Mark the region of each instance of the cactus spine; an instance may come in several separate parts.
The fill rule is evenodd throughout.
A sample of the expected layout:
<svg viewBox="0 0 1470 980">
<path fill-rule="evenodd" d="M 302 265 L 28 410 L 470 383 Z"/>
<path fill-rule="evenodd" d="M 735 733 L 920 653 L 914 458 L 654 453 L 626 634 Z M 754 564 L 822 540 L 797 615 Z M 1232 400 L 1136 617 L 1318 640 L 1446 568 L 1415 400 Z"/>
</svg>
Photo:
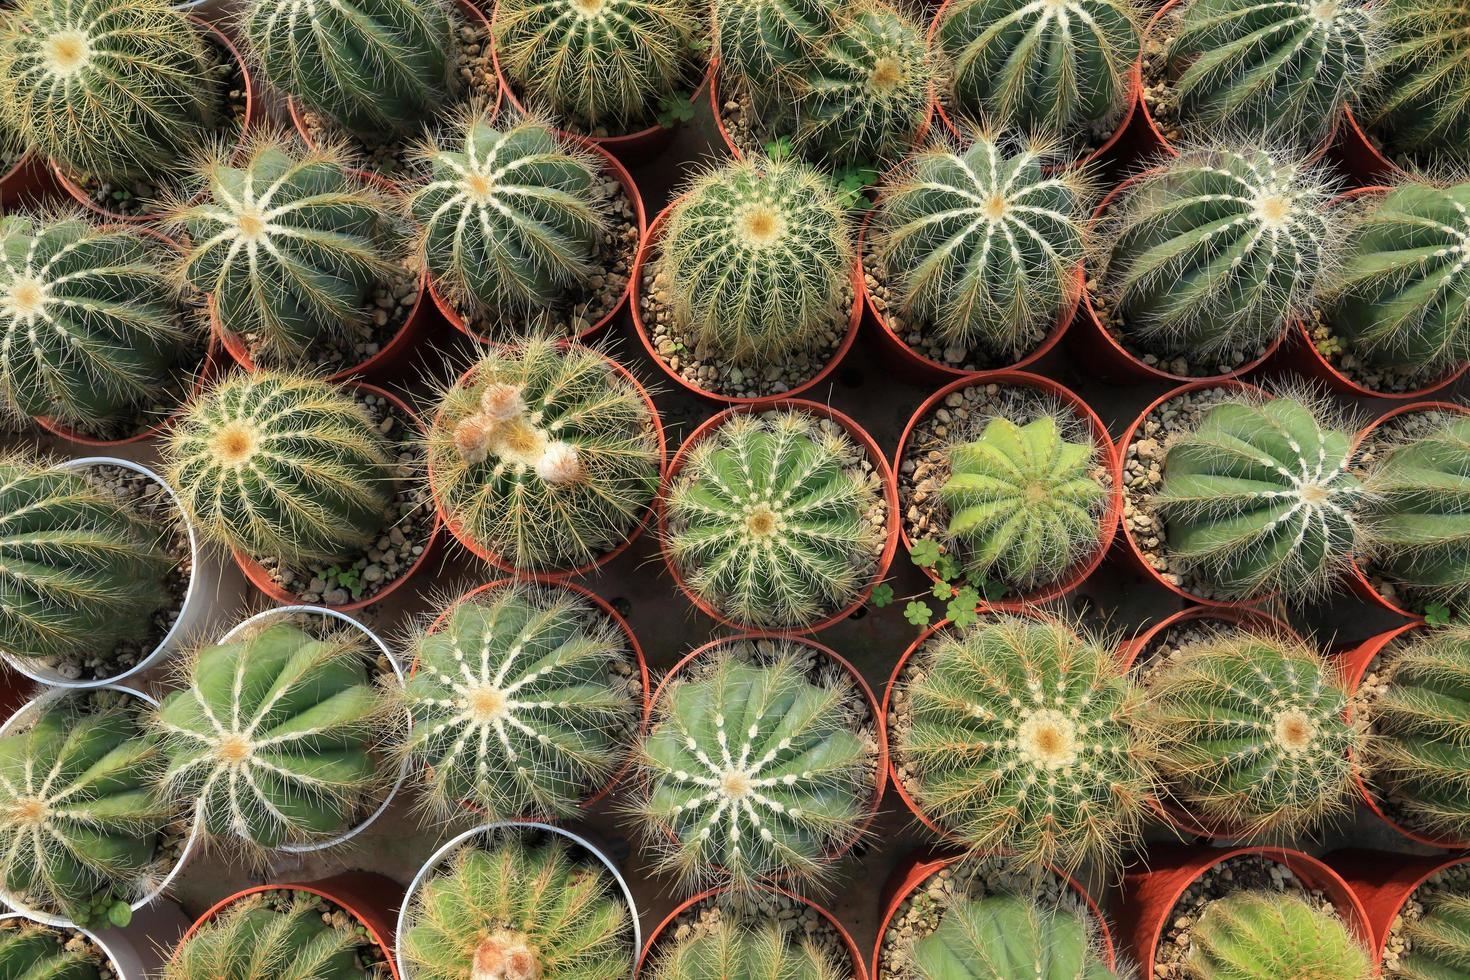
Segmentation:
<svg viewBox="0 0 1470 980">
<path fill-rule="evenodd" d="M 935 931 L 915 944 L 910 956 L 920 980 L 1117 980 L 1118 975 L 1108 966 L 1092 925 L 1082 910 L 1044 909 L 1033 900 L 1013 895 L 997 895 L 974 901 L 960 901 L 945 910 Z"/>
<path fill-rule="evenodd" d="M 792 95 L 803 68 L 834 30 L 840 4 L 831 0 L 715 0 L 713 5 L 719 66 L 722 74 L 769 98 L 780 91 Z"/>
<path fill-rule="evenodd" d="M 101 953 L 89 944 L 84 946 L 68 941 L 63 934 L 46 926 L 23 919 L 12 919 L 0 923 L 0 980 L 100 980 L 99 966 L 104 962 Z"/>
<path fill-rule="evenodd" d="M 1192 942 L 1185 964 L 1191 975 L 1203 980 L 1365 980 L 1375 975 L 1365 950 L 1340 918 L 1293 895 L 1240 891 L 1210 902 L 1190 932 Z"/>
<path fill-rule="evenodd" d="M 706 928 L 674 943 L 673 947 L 655 957 L 648 974 L 650 980 L 731 980 L 762 977 L 783 980 L 842 980 L 850 975 L 850 967 L 834 962 L 831 954 L 811 938 L 798 938 L 775 922 L 752 924 L 726 922 L 722 919 L 713 922 Z"/>
<path fill-rule="evenodd" d="M 1462 167 L 1470 162 L 1470 65 L 1465 61 L 1463 37 L 1470 28 L 1470 5 L 1461 0 L 1383 0 L 1372 5 L 1384 36 L 1384 46 L 1373 60 L 1373 73 L 1360 97 L 1359 118 L 1386 143 L 1386 153 L 1407 155 L 1412 161 Z"/>
<path fill-rule="evenodd" d="M 1410 945 L 1408 953 L 1400 959 L 1398 969 L 1386 974 L 1399 980 L 1451 980 L 1470 971 L 1470 896 L 1440 891 L 1428 901 L 1425 913 L 1418 919 L 1404 922 L 1404 937 Z"/>
<path fill-rule="evenodd" d="M 171 961 L 164 967 L 160 980 L 248 980 L 361 980 L 365 973 L 356 961 L 356 948 L 367 941 L 351 930 L 323 922 L 322 900 L 306 892 L 286 893 L 256 893 L 237 900 L 202 925 L 190 938 L 181 944 Z"/>
</svg>

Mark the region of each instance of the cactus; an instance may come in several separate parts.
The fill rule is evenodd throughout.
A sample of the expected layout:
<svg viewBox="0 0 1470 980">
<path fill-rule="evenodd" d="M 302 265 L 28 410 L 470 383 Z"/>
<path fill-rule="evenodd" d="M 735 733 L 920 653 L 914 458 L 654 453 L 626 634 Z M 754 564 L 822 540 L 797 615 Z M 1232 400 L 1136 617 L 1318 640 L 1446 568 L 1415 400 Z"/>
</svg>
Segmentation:
<svg viewBox="0 0 1470 980">
<path fill-rule="evenodd" d="M 862 451 L 834 425 L 799 410 L 787 409 L 764 415 L 737 413 L 694 447 L 667 498 L 667 551 L 693 594 L 740 624 L 763 628 L 800 628 L 854 601 L 872 576 L 874 557 L 882 546 L 883 529 L 870 523 L 868 512 L 882 493 L 876 477 L 854 470 L 853 461 Z"/>
<path fill-rule="evenodd" d="M 1382 137 L 1387 153 L 1405 155 L 1417 162 L 1463 167 L 1470 162 L 1470 65 L 1465 62 L 1463 37 L 1470 28 L 1470 5 L 1461 0 L 1381 0 L 1372 5 L 1385 41 L 1373 61 L 1373 73 L 1359 98 L 1358 115 L 1372 132 Z"/>
<path fill-rule="evenodd" d="M 435 114 L 451 95 L 454 41 L 448 3 L 438 0 L 250 0 L 241 22 L 241 31 L 268 80 L 311 110 L 352 132 L 372 135 L 412 133 Z"/>
<path fill-rule="evenodd" d="M 639 388 L 596 351 L 577 345 L 562 347 L 546 337 L 535 337 L 495 348 L 463 379 L 444 392 L 428 441 L 430 479 L 448 521 L 460 535 L 518 568 L 539 571 L 583 565 L 592 561 L 628 537 L 657 490 L 661 461 L 654 420 Z"/>
<path fill-rule="evenodd" d="M 108 653 L 125 641 L 143 641 L 150 633 L 153 614 L 170 603 L 164 580 L 176 563 L 166 550 L 165 529 L 143 518 L 113 495 L 74 471 L 51 469 L 21 457 L 0 458 L 0 596 L 0 650 L 10 657 L 50 664 L 64 658 Z"/>
<path fill-rule="evenodd" d="M 110 691 L 57 695 L 33 707 L 25 720 L 0 739 L 0 876 L 7 902 L 64 917 L 84 927 L 114 899 L 127 902 L 141 898 L 152 883 L 153 866 L 163 830 L 175 815 L 152 788 L 162 767 L 162 751 L 141 726 L 128 695 Z"/>
<path fill-rule="evenodd" d="M 1349 472 L 1349 433 L 1326 421 L 1318 407 L 1287 397 L 1258 401 L 1234 395 L 1208 409 L 1193 431 L 1180 434 L 1167 450 L 1161 490 L 1152 498 L 1166 525 L 1169 557 L 1218 593 L 1238 601 L 1278 592 L 1296 596 L 1321 592 L 1350 563 L 1359 533 L 1354 509 L 1364 497 L 1361 482 Z"/>
<path fill-rule="evenodd" d="M 534 317 L 563 302 L 568 296 L 590 290 L 590 278 L 602 271 L 597 262 L 598 244 L 611 231 L 592 189 L 602 180 L 599 161 L 563 142 L 539 120 L 510 118 L 496 123 L 484 115 L 472 115 L 424 149 L 427 171 L 412 192 L 408 205 L 421 228 L 420 249 L 439 290 L 461 310 L 486 313 L 498 319 Z"/>
<path fill-rule="evenodd" d="M 670 306 L 675 323 L 695 336 L 700 347 L 742 363 L 777 364 L 790 353 L 816 348 L 833 326 L 834 314 L 846 304 L 853 263 L 852 234 L 843 206 L 825 177 L 801 162 L 751 156 L 704 171 L 671 208 L 661 243 L 660 272 L 669 282 Z"/>
<path fill-rule="evenodd" d="M 1170 356 L 1229 356 L 1231 352 L 1254 353 L 1282 334 L 1293 320 L 1305 316 L 1332 262 L 1338 237 L 1327 203 L 1334 189 L 1322 169 L 1262 150 L 1191 150 L 1138 179 L 1127 193 L 1108 229 L 1106 288 L 1117 300 L 1125 332 L 1152 351 Z"/>
<path fill-rule="evenodd" d="M 227 377 L 193 402 L 170 434 L 166 450 L 171 484 L 201 530 L 212 538 L 253 557 L 275 558 L 287 565 L 344 557 L 374 540 L 387 522 L 392 478 L 388 446 L 367 415 L 346 390 L 329 383 L 276 372 L 255 372 Z"/>
<path fill-rule="evenodd" d="M 197 810 L 203 831 L 261 849 L 318 843 L 340 835 L 363 813 L 383 777 L 371 750 L 382 726 L 382 704 L 370 667 L 372 653 L 359 629 L 346 628 L 318 637 L 280 621 L 246 631 L 237 638 L 198 650 L 182 670 L 183 688 L 167 696 L 153 721 L 169 761 L 162 785 L 166 797 Z"/>
<path fill-rule="evenodd" d="M 507 835 L 487 849 L 468 847 L 455 854 L 451 867 L 427 879 L 407 912 L 400 951 L 415 980 L 459 980 L 484 977 L 494 980 L 534 980 L 541 977 L 574 980 L 625 980 L 633 972 L 633 932 L 629 910 L 608 872 L 591 860 L 579 864 L 558 834 L 542 843 Z"/>
<path fill-rule="evenodd" d="M 1077 270 L 1083 258 L 1088 184 L 1075 170 L 1047 174 L 1048 151 L 1040 144 L 1017 147 L 982 133 L 963 152 L 939 146 L 914 155 L 887 181 L 871 222 L 876 251 L 907 317 L 929 326 L 943 344 L 1017 359 L 1036 346 L 1036 332 L 1049 330 L 1078 297 Z"/>
<path fill-rule="evenodd" d="M 71 943 L 62 933 L 43 925 L 23 919 L 10 919 L 0 923 L 0 980 L 102 980 L 99 970 L 102 960 L 100 952 L 91 946 Z"/>
<path fill-rule="evenodd" d="M 1092 925 L 1083 911 L 1058 908 L 1044 909 L 1033 900 L 1013 895 L 996 895 L 973 901 L 961 901 L 944 910 L 936 931 L 915 943 L 910 957 L 920 980 L 1117 980 L 1118 975 L 1108 966 Z"/>
<path fill-rule="evenodd" d="M 553 116 L 587 131 L 625 132 L 649 124 L 663 101 L 682 97 L 681 88 L 689 82 L 694 44 L 704 29 L 698 6 L 688 0 L 500 0 L 494 20 L 496 54 L 500 68 L 528 104 L 548 107 Z"/>
<path fill-rule="evenodd" d="M 1186 648 L 1179 657 L 1158 666 L 1146 688 L 1147 695 L 1137 726 L 1151 736 L 1157 768 L 1177 804 L 1207 827 L 1228 828 L 1244 836 L 1271 835 L 1282 838 L 1302 832 L 1347 809 L 1357 763 L 1349 756 L 1364 749 L 1363 729 L 1343 717 L 1349 700 L 1334 666 L 1299 639 L 1240 631 L 1223 632 Z"/>
<path fill-rule="evenodd" d="M 1442 188 L 1407 182 L 1379 198 L 1349 232 L 1343 265 L 1330 284 L 1327 317 L 1335 332 L 1369 362 L 1439 375 L 1456 369 L 1470 359 L 1470 267 L 1470 182 Z"/>
<path fill-rule="evenodd" d="M 778 93 L 793 94 L 802 69 L 835 31 L 840 4 L 834 0 L 715 0 L 713 5 L 719 66 L 722 73 L 774 103 L 782 101 Z"/>
<path fill-rule="evenodd" d="M 735 640 L 723 643 L 667 682 L 640 750 L 643 793 L 630 807 L 659 870 L 673 872 L 689 890 L 718 883 L 744 895 L 772 880 L 805 882 L 817 879 L 830 868 L 831 857 L 857 840 L 873 799 L 873 751 L 859 732 L 862 699 L 847 676 L 834 669 L 813 674 L 810 649 L 792 641 Z"/>
<path fill-rule="evenodd" d="M 940 631 L 920 649 L 905 686 L 911 719 L 896 728 L 893 744 L 898 763 L 911 774 L 910 790 L 926 814 L 976 852 L 1003 848 L 1029 868 L 1047 864 L 1073 869 L 1089 858 L 1106 868 L 1126 845 L 1136 842 L 1154 785 L 1142 735 L 1131 728 L 1136 693 L 1103 646 L 1058 622 L 989 614 L 966 631 Z"/>
<path fill-rule="evenodd" d="M 466 801 L 490 821 L 573 815 L 582 801 L 607 784 L 627 757 L 639 720 L 638 684 L 625 673 L 629 655 L 626 638 L 615 623 L 568 589 L 503 587 L 462 600 L 449 609 L 442 627 L 416 634 L 412 647 L 417 668 L 403 689 L 402 701 L 415 723 L 401 750 L 423 767 L 427 806 L 440 816 L 450 816 Z"/>
<path fill-rule="evenodd" d="M 1414 920 L 1403 920 L 1403 935 L 1409 946 L 1408 952 L 1400 958 L 1398 967 L 1387 975 L 1402 980 L 1450 980 L 1470 973 L 1470 896 L 1440 891 L 1427 901 L 1424 915 Z"/>
<path fill-rule="evenodd" d="M 211 85 L 214 59 L 198 29 L 164 0 L 24 0 L 0 25 L 0 117 L 29 144 L 70 172 L 113 181 L 172 172 L 213 134 L 220 95 Z"/>
<path fill-rule="evenodd" d="M 1094 473 L 1100 464 L 1096 444 L 1065 441 L 1055 417 L 1045 414 L 1021 427 L 1002 417 L 991 418 L 977 441 L 952 447 L 949 454 L 951 475 L 938 492 L 949 514 L 948 533 L 962 544 L 960 551 L 971 582 L 993 577 L 1026 591 L 1055 581 L 1080 560 L 1096 550 L 1102 531 L 1100 521 L 1111 491 Z"/>
<path fill-rule="evenodd" d="M 158 980 L 319 980 L 361 980 L 366 974 L 357 961 L 359 947 L 369 942 L 355 930 L 326 923 L 322 900 L 307 892 L 255 893 L 236 900 L 205 923 L 178 946 L 172 959 L 163 968 Z"/>
<path fill-rule="evenodd" d="M 1289 893 L 1266 893 L 1242 890 L 1209 902 L 1190 932 L 1191 944 L 1184 967 L 1197 980 L 1369 980 L 1375 973 L 1361 944 L 1338 916 Z"/>
<path fill-rule="evenodd" d="M 757 978 L 778 978 L 782 980 L 844 980 L 852 975 L 848 964 L 835 962 L 832 954 L 809 936 L 798 939 L 791 930 L 771 921 L 761 923 L 731 922 L 721 918 L 684 938 L 672 937 L 672 946 L 665 951 L 654 950 L 654 959 L 647 972 L 648 980 L 753 980 Z"/>
<path fill-rule="evenodd" d="M 312 344 L 340 334 L 371 316 L 372 289 L 393 274 L 396 244 L 386 215 L 398 206 L 351 174 L 336 148 L 308 149 L 269 135 L 253 141 L 238 154 L 223 154 L 205 162 L 199 175 L 208 192 L 202 202 L 172 205 L 170 223 L 186 232 L 192 244 L 183 257 L 179 274 L 188 284 L 209 295 L 220 327 L 252 343 L 252 355 L 277 367 L 305 364 Z"/>
<path fill-rule="evenodd" d="M 1127 108 L 1131 93 L 1129 76 L 1140 51 L 1140 15 L 1132 0 L 1066 0 L 1036 4 L 1025 0 L 955 0 L 945 10 L 934 39 L 952 62 L 951 104 L 961 114 L 994 126 L 1014 127 L 1030 135 L 1074 141 L 1089 127 L 1114 124 Z"/>
</svg>

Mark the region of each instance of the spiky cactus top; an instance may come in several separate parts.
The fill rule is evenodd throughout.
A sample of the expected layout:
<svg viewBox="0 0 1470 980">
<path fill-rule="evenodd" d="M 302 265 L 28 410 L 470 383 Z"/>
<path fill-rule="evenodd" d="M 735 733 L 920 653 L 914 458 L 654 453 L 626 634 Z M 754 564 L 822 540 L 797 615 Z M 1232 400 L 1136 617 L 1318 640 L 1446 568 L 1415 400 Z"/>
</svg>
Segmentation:
<svg viewBox="0 0 1470 980">
<path fill-rule="evenodd" d="M 106 962 L 100 950 L 89 944 L 71 941 L 63 934 L 49 927 L 24 919 L 14 918 L 0 921 L 0 980 L 101 980 L 100 967 Z"/>
<path fill-rule="evenodd" d="M 779 161 L 753 155 L 709 169 L 695 179 L 670 210 L 662 236 L 659 270 L 667 278 L 674 322 L 693 333 L 701 346 L 723 358 L 762 364 L 779 363 L 787 353 L 812 349 L 833 328 L 834 312 L 841 309 L 852 273 L 852 232 L 844 208 L 826 178 L 812 167 L 794 160 Z"/>
<path fill-rule="evenodd" d="M 1108 866 L 1122 849 L 1137 839 L 1154 783 L 1139 734 L 1130 727 L 1135 698 L 1130 682 L 1118 674 L 1109 650 L 1054 621 L 998 615 L 984 617 L 966 631 L 946 630 L 930 638 L 907 668 L 908 717 L 897 720 L 892 743 L 897 760 L 911 775 L 910 789 L 926 814 L 973 850 L 1004 849 L 1027 865 L 1052 864 L 1071 869 L 1090 858 Z"/>
<path fill-rule="evenodd" d="M 639 719 L 638 680 L 631 669 L 626 637 L 615 623 L 570 589 L 510 586 L 471 596 L 451 606 L 441 627 L 417 634 L 411 644 L 416 666 L 401 696 L 415 723 L 402 748 L 423 770 L 427 805 L 439 816 L 449 816 L 467 801 L 490 821 L 572 815 L 582 801 L 604 786 L 627 758 Z"/>
<path fill-rule="evenodd" d="M 356 133 L 381 136 L 383 132 L 410 133 L 433 117 L 450 96 L 453 42 L 449 3 L 439 0 L 249 0 L 240 27 L 267 80 L 311 110 Z"/>
<path fill-rule="evenodd" d="M 1149 678 L 1138 726 L 1152 737 L 1157 766 L 1171 796 L 1186 813 L 1208 827 L 1240 832 L 1243 837 L 1266 834 L 1282 837 L 1306 831 L 1346 808 L 1356 764 L 1349 756 L 1365 747 L 1362 727 L 1343 718 L 1349 700 L 1334 666 L 1299 639 L 1235 630 L 1188 645 L 1179 656 L 1159 665 Z"/>
<path fill-rule="evenodd" d="M 963 151 L 938 146 L 915 155 L 886 184 L 873 216 L 870 233 L 889 280 L 909 318 L 929 327 L 940 342 L 1014 360 L 1030 351 L 1077 297 L 1077 267 L 1083 258 L 1088 184 L 1076 171 L 1047 172 L 1048 153 L 1040 144 L 1020 146 L 982 133 Z"/>
<path fill-rule="evenodd" d="M 1339 916 L 1291 894 L 1241 890 L 1209 903 L 1190 931 L 1191 945 L 1184 965 L 1190 976 L 1205 980 L 1368 980 L 1376 974 L 1362 945 Z"/>
<path fill-rule="evenodd" d="M 201 925 L 175 952 L 159 977 L 163 980 L 363 980 L 364 971 L 357 961 L 357 949 L 366 939 L 352 928 L 327 923 L 322 900 L 309 893 L 284 890 L 251 894 L 235 901 Z"/>
<path fill-rule="evenodd" d="M 1408 953 L 1400 957 L 1398 968 L 1384 973 L 1396 980 L 1453 980 L 1470 972 L 1470 895 L 1437 889 L 1427 901 L 1421 892 L 1414 897 L 1425 905 L 1424 913 L 1416 919 L 1403 919 L 1403 937 L 1409 945 Z"/>
<path fill-rule="evenodd" d="M 735 922 L 720 918 L 681 939 L 675 938 L 667 949 L 653 948 L 653 960 L 645 969 L 648 980 L 754 980 L 758 978 L 778 978 L 782 980 L 844 980 L 852 975 L 849 964 L 836 962 L 831 952 L 810 936 L 798 937 L 795 930 L 769 920 L 762 923 Z"/>
<path fill-rule="evenodd" d="M 1318 407 L 1285 396 L 1264 401 L 1235 395 L 1211 407 L 1193 430 L 1181 433 L 1167 448 L 1161 488 L 1152 501 L 1165 520 L 1169 555 L 1213 591 L 1232 599 L 1250 599 L 1277 592 L 1293 596 L 1322 590 L 1345 568 L 1357 547 L 1358 525 L 1353 510 L 1364 499 L 1360 481 L 1348 472 L 1350 434 L 1320 416 Z"/>
<path fill-rule="evenodd" d="M 1470 28 L 1470 5 L 1463 0 L 1382 0 L 1372 5 L 1384 33 L 1384 48 L 1373 61 L 1374 71 L 1359 100 L 1358 117 L 1384 141 L 1387 151 L 1420 162 L 1462 166 L 1470 162 L 1470 66 L 1465 57 L 1464 36 Z"/>
<path fill-rule="evenodd" d="M 64 170 L 105 180 L 119 180 L 174 171 L 206 142 L 218 115 L 219 92 L 208 83 L 214 78 L 213 59 L 199 30 L 164 0 L 25 0 L 0 23 L 0 116 L 34 148 L 58 163 Z"/>
<path fill-rule="evenodd" d="M 347 390 L 329 383 L 276 372 L 254 372 L 227 377 L 193 402 L 170 435 L 165 452 L 172 485 L 202 531 L 214 539 L 255 557 L 276 558 L 290 565 L 342 557 L 374 540 L 386 523 L 392 475 L 387 444 L 366 413 Z"/>
<path fill-rule="evenodd" d="M 878 478 L 857 468 L 863 452 L 835 425 L 795 408 L 767 414 L 733 414 L 693 448 L 667 496 L 667 551 L 691 591 L 723 615 L 742 624 L 762 628 L 801 628 L 853 602 L 870 580 L 885 531 L 871 522 L 870 513 L 883 494 Z"/>
<path fill-rule="evenodd" d="M 769 881 L 800 884 L 821 876 L 836 852 L 853 844 L 872 803 L 874 748 L 861 732 L 863 701 L 846 674 L 812 668 L 813 651 L 795 641 L 732 641 L 714 648 L 669 679 L 656 707 L 654 723 L 641 748 L 643 796 L 632 807 L 660 869 L 673 872 L 690 892 L 708 884 L 728 885 L 740 894 Z"/>
<path fill-rule="evenodd" d="M 577 345 L 560 347 L 550 339 L 538 337 L 494 348 L 467 376 L 444 392 L 428 441 L 430 480 L 455 532 L 517 568 L 539 571 L 585 565 L 625 540 L 656 493 L 661 462 L 652 416 L 638 388 L 596 351 Z"/>
<path fill-rule="evenodd" d="M 1191 150 L 1143 175 L 1128 188 L 1105 227 L 1106 289 L 1116 299 L 1125 334 L 1149 350 L 1168 355 L 1254 355 L 1307 311 L 1330 264 L 1340 236 L 1334 233 L 1336 219 L 1326 207 L 1334 189 L 1323 171 L 1291 157 L 1260 150 Z"/>
<path fill-rule="evenodd" d="M 1037 901 L 1016 895 L 996 895 L 976 900 L 960 900 L 946 908 L 934 932 L 915 943 L 909 957 L 920 980 L 1117 980 L 1118 975 L 1110 968 L 1096 936 L 1096 927 L 1082 910 L 1042 907 Z"/>
<path fill-rule="evenodd" d="M 627 980 L 635 961 L 630 911 L 609 873 L 590 856 L 576 854 L 559 834 L 538 842 L 508 832 L 482 849 L 469 845 L 455 854 L 443 869 L 425 881 L 408 912 L 399 953 L 415 980 L 479 980 Z"/>
</svg>

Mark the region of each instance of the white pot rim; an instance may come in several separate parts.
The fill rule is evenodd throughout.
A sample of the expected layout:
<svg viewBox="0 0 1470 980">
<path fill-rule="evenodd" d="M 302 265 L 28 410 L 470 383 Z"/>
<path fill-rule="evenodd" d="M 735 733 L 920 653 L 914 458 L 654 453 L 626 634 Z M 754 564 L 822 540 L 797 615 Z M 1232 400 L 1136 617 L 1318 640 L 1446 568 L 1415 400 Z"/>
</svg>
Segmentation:
<svg viewBox="0 0 1470 980">
<path fill-rule="evenodd" d="M 90 942 L 99 949 L 107 960 L 113 971 L 114 975 L 122 980 L 130 980 L 121 966 L 115 953 L 98 934 L 84 927 L 78 926 L 53 926 L 25 913 L 17 912 L 0 914 L 0 921 L 19 919 L 29 921 L 52 928 L 65 929 L 73 929 L 81 933 Z"/>
</svg>

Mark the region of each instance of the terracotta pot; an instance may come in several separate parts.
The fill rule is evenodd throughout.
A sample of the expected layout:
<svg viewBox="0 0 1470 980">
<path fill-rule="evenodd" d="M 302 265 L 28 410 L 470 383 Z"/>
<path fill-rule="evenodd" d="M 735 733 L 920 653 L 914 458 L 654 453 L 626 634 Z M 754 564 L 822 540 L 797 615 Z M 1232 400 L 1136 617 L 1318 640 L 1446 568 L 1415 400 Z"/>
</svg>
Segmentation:
<svg viewBox="0 0 1470 980">
<path fill-rule="evenodd" d="M 1470 857 L 1420 856 L 1352 848 L 1331 852 L 1324 859 L 1347 883 L 1363 907 L 1370 934 L 1370 948 L 1374 964 L 1380 967 L 1388 938 L 1394 921 L 1417 888 L 1438 872 L 1470 862 Z"/>
<path fill-rule="evenodd" d="M 423 542 L 423 550 L 402 574 L 372 595 L 335 605 L 322 603 L 325 608 L 345 613 L 354 612 L 383 601 L 399 590 L 420 572 L 438 552 L 441 537 L 442 515 L 436 508 L 428 536 Z M 275 581 L 270 572 L 253 557 L 233 547 L 231 552 L 236 563 L 253 586 L 275 602 L 290 605 L 301 604 L 301 597 L 286 590 Z M 393 393 L 364 382 L 349 381 L 345 384 L 353 390 L 375 395 L 385 400 L 399 413 L 423 431 L 423 423 L 409 405 Z"/>
<path fill-rule="evenodd" d="M 1118 932 L 1137 960 L 1141 980 L 1152 980 L 1157 947 L 1176 903 L 1188 887 L 1215 865 L 1238 856 L 1257 855 L 1285 865 L 1306 887 L 1322 892 L 1356 936 L 1367 946 L 1371 943 L 1371 933 L 1363 906 L 1344 880 L 1324 863 L 1300 851 L 1266 847 L 1214 848 L 1202 846 L 1188 847 L 1160 845 L 1149 847 L 1148 869 L 1125 873 L 1123 884 L 1123 900 L 1118 909 Z"/>
<path fill-rule="evenodd" d="M 188 20 L 201 30 L 206 33 L 232 57 L 240 72 L 244 98 L 244 111 L 239 134 L 234 141 L 238 144 L 253 129 L 258 109 L 256 94 L 252 77 L 248 66 L 231 40 L 214 25 L 195 16 L 188 14 Z M 95 202 L 88 192 L 62 171 L 54 161 L 48 161 L 48 167 L 54 180 L 65 192 L 89 211 L 101 215 L 113 223 L 132 224 L 144 224 L 156 221 L 159 215 L 146 213 L 131 215 L 126 215 L 108 210 Z"/>
<path fill-rule="evenodd" d="M 669 467 L 666 488 L 671 489 L 694 447 L 702 440 L 709 437 L 734 415 L 773 410 L 792 410 L 835 422 L 866 452 L 883 487 L 887 508 L 889 525 L 884 546 L 870 580 L 857 597 L 845 607 L 813 624 L 782 631 L 794 635 L 817 633 L 845 619 L 866 603 L 874 587 L 886 577 L 897 547 L 898 503 L 896 482 L 879 446 L 861 425 L 849 416 L 826 405 L 804 399 L 782 398 L 753 405 L 736 405 L 714 415 L 692 431 L 682 444 Z M 656 509 L 657 527 L 664 564 L 680 590 L 692 605 L 718 623 L 736 629 L 748 629 L 753 625 L 739 622 L 723 614 L 697 595 L 686 582 L 668 547 L 669 535 L 666 493 L 660 495 Z"/>
<path fill-rule="evenodd" d="M 27 151 L 9 170 L 0 175 L 0 207 L 10 212 L 21 206 L 34 206 L 60 191 L 54 176 L 46 161 L 33 151 Z"/>
<path fill-rule="evenodd" d="M 1335 154 L 1345 170 L 1358 184 L 1371 185 L 1399 182 L 1410 178 L 1408 172 L 1386 157 L 1377 147 L 1356 119 L 1350 107 L 1345 107 L 1343 123 L 1339 128 Z"/>
</svg>

